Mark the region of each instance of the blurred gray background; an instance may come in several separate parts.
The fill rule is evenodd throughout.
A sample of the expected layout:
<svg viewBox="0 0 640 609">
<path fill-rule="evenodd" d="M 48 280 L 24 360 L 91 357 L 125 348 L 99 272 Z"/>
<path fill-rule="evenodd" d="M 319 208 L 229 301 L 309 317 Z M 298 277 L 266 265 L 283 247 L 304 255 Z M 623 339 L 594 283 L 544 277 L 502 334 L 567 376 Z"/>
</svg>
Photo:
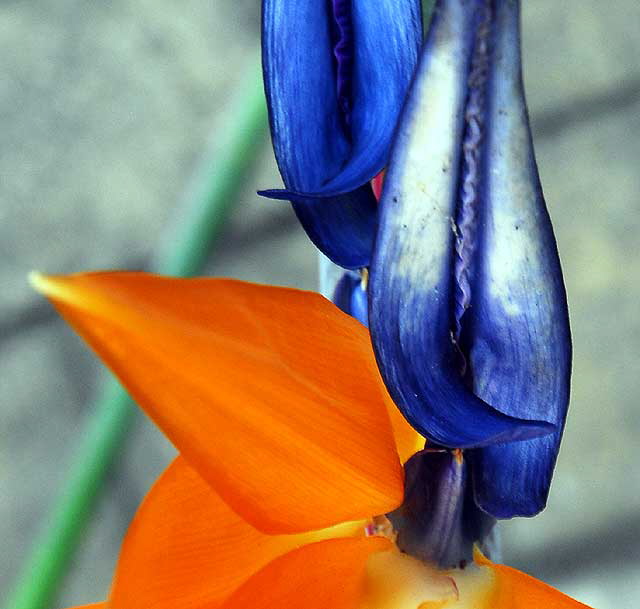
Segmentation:
<svg viewBox="0 0 640 609">
<path fill-rule="evenodd" d="M 28 287 L 24 276 L 32 268 L 58 273 L 95 268 L 140 268 L 146 265 L 202 152 L 231 114 L 237 81 L 255 64 L 259 39 L 259 0 L 117 0 L 107 3 L 84 0 L 0 1 L 0 468 L 0 600 L 6 593 L 72 461 L 102 377 L 100 365 L 75 336 Z M 631 609 L 640 605 L 640 406 L 639 224 L 640 218 L 640 5 L 634 0 L 524 0 L 525 76 L 541 175 L 557 236 L 568 288 L 575 349 L 572 405 L 548 508 L 539 518 L 504 523 L 506 561 L 601 609 Z M 262 149 L 261 158 L 208 265 L 207 273 L 313 289 L 317 283 L 315 253 L 286 204 L 256 198 L 255 189 L 279 184 L 268 142 L 256 142 Z M 141 497 L 172 456 L 174 451 L 143 416 L 137 417 L 57 604 L 63 606 L 104 599 L 121 537 Z"/>
</svg>

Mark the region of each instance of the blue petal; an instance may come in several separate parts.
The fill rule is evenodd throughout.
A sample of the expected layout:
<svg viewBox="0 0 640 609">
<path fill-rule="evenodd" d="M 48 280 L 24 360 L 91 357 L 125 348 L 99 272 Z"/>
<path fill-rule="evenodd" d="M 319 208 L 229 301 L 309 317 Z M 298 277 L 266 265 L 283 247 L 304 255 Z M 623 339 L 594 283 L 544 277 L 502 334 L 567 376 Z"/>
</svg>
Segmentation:
<svg viewBox="0 0 640 609">
<path fill-rule="evenodd" d="M 288 192 L 309 196 L 332 196 L 354 190 L 374 177 L 386 163 L 393 132 L 416 65 L 422 35 L 421 4 L 418 0 L 354 0 L 351 5 L 351 24 L 354 40 L 350 89 L 352 98 L 348 130 L 343 124 L 333 63 L 329 3 L 315 0 L 263 0 L 263 66 L 273 141 L 277 160 Z"/>
<path fill-rule="evenodd" d="M 321 198 L 308 197 L 284 190 L 275 190 L 259 191 L 258 194 L 269 198 L 290 200 L 298 218 L 309 237 L 319 250 L 336 264 L 348 269 L 357 269 L 369 266 L 378 222 L 378 203 L 373 193 L 372 186 L 368 183 L 348 193 Z"/>
<path fill-rule="evenodd" d="M 358 274 L 351 272 L 346 272 L 336 285 L 332 300 L 342 311 L 352 316 L 364 325 L 368 325 L 368 314 L 367 295 L 362 283 L 362 279 Z"/>
<path fill-rule="evenodd" d="M 330 10 L 327 2 L 314 0 L 263 0 L 262 45 L 264 79 L 274 151 L 283 180 L 287 188 L 300 192 L 314 192 L 340 171 L 349 156 L 350 143 L 344 130 L 338 105 L 330 25 Z"/>
<path fill-rule="evenodd" d="M 496 517 L 507 518 L 518 515 L 534 515 L 544 508 L 568 405 L 571 359 L 571 344 L 566 296 L 555 239 L 543 197 L 535 161 L 521 74 L 518 3 L 502 0 L 495 3 L 493 44 L 494 56 L 488 91 L 489 106 L 487 120 L 490 127 L 486 142 L 487 170 L 481 220 L 484 229 L 473 289 L 473 305 L 469 310 L 473 339 L 470 357 L 475 394 L 510 416 L 542 419 L 555 423 L 559 432 L 546 437 L 515 444 L 486 448 L 473 457 L 475 495 L 478 506 Z"/>
<path fill-rule="evenodd" d="M 352 93 L 353 97 L 350 125 L 352 145 L 347 163 L 338 173 L 316 190 L 298 190 L 296 194 L 314 197 L 332 196 L 353 190 L 372 179 L 387 162 L 392 135 L 416 66 L 422 33 L 421 4 L 413 0 L 391 0 L 375 2 L 368 0 L 355 0 L 352 5 L 353 30 L 357 43 L 354 50 Z M 295 188 L 290 187 L 276 198 L 285 198 L 284 193 L 294 194 Z"/>
<path fill-rule="evenodd" d="M 393 133 L 416 67 L 422 36 L 421 2 L 416 0 L 353 0 L 352 5 L 352 18 L 355 42 L 354 49 L 352 93 L 353 98 L 350 122 L 352 137 L 352 147 L 348 161 L 340 173 L 323 186 L 323 192 L 336 193 L 350 190 L 372 179 L 387 163 Z"/>
<path fill-rule="evenodd" d="M 397 545 L 404 552 L 430 563 L 435 563 L 443 569 L 458 566 L 461 560 L 472 560 L 473 540 L 467 539 L 463 529 L 463 513 L 467 473 L 465 463 L 460 452 L 453 454 L 448 451 L 433 452 L 426 450 L 412 456 L 405 465 L 405 489 L 403 505 L 388 516 L 398 534 Z"/>
<path fill-rule="evenodd" d="M 351 272 L 346 272 L 340 279 L 336 285 L 331 299 L 334 304 L 344 312 L 351 315 L 351 297 L 354 290 L 360 282 L 359 276 L 355 273 Z"/>
<path fill-rule="evenodd" d="M 421 37 L 421 3 L 417 0 L 385 0 L 373 3 L 368 0 L 355 0 L 351 3 L 350 24 L 354 36 L 353 57 L 349 57 L 351 80 L 348 84 L 351 100 L 347 126 L 343 112 L 344 102 L 339 95 L 345 88 L 345 65 L 338 65 L 337 83 L 333 55 L 330 3 L 313 0 L 263 0 L 263 65 L 272 136 L 276 157 L 286 189 L 261 191 L 264 196 L 296 202 L 296 211 L 315 244 L 336 263 L 354 269 L 355 263 L 342 253 L 348 240 L 353 239 L 354 257 L 361 266 L 368 265 L 376 226 L 374 194 L 366 196 L 361 192 L 355 197 L 346 196 L 369 182 L 386 165 L 391 140 L 398 116 L 416 64 Z M 315 202 L 317 198 L 329 198 L 327 211 Z"/>
<path fill-rule="evenodd" d="M 472 559 L 473 545 L 479 543 L 484 551 L 489 550 L 495 560 L 495 549 L 490 547 L 495 520 L 482 512 L 475 506 L 467 487 L 467 469 L 461 451 L 452 452 L 427 448 L 411 457 L 405 465 L 405 490 L 403 505 L 388 516 L 398 534 L 397 545 L 401 550 L 426 562 L 435 563 L 442 568 L 456 567 Z"/>
<path fill-rule="evenodd" d="M 369 321 L 375 352 L 383 378 L 395 402 L 412 425 L 429 439 L 443 446 L 465 448 L 532 438 L 552 432 L 554 427 L 545 422 L 519 419 L 500 412 L 472 393 L 463 381 L 458 350 L 451 337 L 453 325 L 452 285 L 453 220 L 455 216 L 467 75 L 473 42 L 475 3 L 446 0 L 438 4 L 413 87 L 398 131 L 381 203 L 381 219 L 373 257 L 369 287 Z"/>
<path fill-rule="evenodd" d="M 369 265 L 377 224 L 378 206 L 369 183 L 353 192 L 321 200 L 293 200 L 293 209 L 312 242 L 333 262 L 347 269 L 358 269 Z"/>
</svg>

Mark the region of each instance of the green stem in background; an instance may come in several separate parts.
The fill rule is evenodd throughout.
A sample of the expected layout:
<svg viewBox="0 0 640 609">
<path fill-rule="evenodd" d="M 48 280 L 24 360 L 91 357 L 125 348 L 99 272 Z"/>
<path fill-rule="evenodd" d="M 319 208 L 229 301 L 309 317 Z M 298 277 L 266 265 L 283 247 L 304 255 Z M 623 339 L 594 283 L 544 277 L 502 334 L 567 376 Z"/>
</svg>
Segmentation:
<svg viewBox="0 0 640 609">
<path fill-rule="evenodd" d="M 115 379 L 109 378 L 105 385 L 81 440 L 81 445 L 60 496 L 46 520 L 45 530 L 36 541 L 33 552 L 24 565 L 13 594 L 6 605 L 6 609 L 45 609 L 51 602 L 89 521 L 107 473 L 124 440 L 131 423 L 135 404 Z M 250 71 L 248 82 L 240 92 L 234 116 L 228 117 L 226 132 L 216 131 L 216 138 L 188 190 L 184 205 L 179 208 L 181 216 L 152 263 L 152 270 L 168 275 L 189 276 L 196 274 L 204 265 L 231 208 L 245 184 L 245 179 L 259 152 L 260 144 L 267 132 L 266 108 L 260 70 L 255 68 Z"/>
<path fill-rule="evenodd" d="M 261 65 L 259 61 L 248 74 L 248 80 L 238 96 L 236 115 L 230 117 L 226 122 L 229 126 L 226 132 L 221 129 L 216 130 L 210 148 L 204 156 L 201 168 L 195 175 L 187 192 L 184 205 L 179 210 L 180 214 L 163 243 L 153 263 L 153 269 L 166 275 L 189 276 L 197 274 L 202 268 L 217 237 L 226 220 L 231 207 L 236 202 L 243 187 L 248 173 L 258 156 L 260 147 L 268 132 L 267 112 L 263 89 Z"/>
<path fill-rule="evenodd" d="M 425 35 L 428 30 L 434 6 L 436 0 L 422 0 L 423 25 Z"/>
</svg>

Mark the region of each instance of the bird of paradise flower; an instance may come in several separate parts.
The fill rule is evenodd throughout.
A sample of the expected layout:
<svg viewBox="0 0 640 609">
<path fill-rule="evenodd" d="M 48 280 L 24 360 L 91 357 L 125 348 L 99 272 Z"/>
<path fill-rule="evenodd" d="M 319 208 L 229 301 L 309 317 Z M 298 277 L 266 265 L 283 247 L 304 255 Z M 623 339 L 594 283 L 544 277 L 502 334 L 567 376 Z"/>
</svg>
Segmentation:
<svg viewBox="0 0 640 609">
<path fill-rule="evenodd" d="M 442 570 L 399 551 L 385 515 L 399 507 L 403 499 L 402 463 L 418 450 L 425 440 L 407 424 L 387 394 L 380 378 L 366 328 L 317 294 L 228 280 L 206 279 L 183 280 L 138 273 L 105 272 L 56 277 L 34 274 L 31 279 L 121 379 L 138 403 L 182 453 L 153 486 L 129 528 L 116 569 L 111 594 L 103 608 L 271 608 L 295 607 L 345 609 L 585 607 L 542 583 L 511 568 L 494 564 L 477 552 L 475 563 L 464 568 Z"/>
<path fill-rule="evenodd" d="M 398 128 L 395 124 L 416 63 L 420 35 L 419 2 L 364 2 L 263 2 L 266 83 L 274 145 L 287 190 L 264 193 L 291 200 L 307 232 L 323 252 L 347 269 L 362 269 L 362 282 L 347 273 L 333 299 L 362 324 L 316 294 L 226 280 L 179 280 L 137 273 L 94 273 L 59 277 L 34 274 L 32 280 L 116 374 L 181 453 L 151 489 L 126 535 L 108 601 L 93 607 L 214 609 L 221 608 L 393 609 L 585 607 L 517 570 L 496 564 L 482 553 L 496 519 L 535 514 L 544 507 L 566 414 L 571 351 L 565 293 L 555 243 L 538 180 L 520 74 L 518 3 L 512 0 L 439 0 Z M 379 208 L 369 181 L 389 163 Z M 380 89 L 387 66 L 391 76 L 384 96 Z M 297 33 L 307 26 L 311 35 L 300 41 Z M 300 103 L 299 91 L 315 93 Z"/>
<path fill-rule="evenodd" d="M 471 558 L 471 542 L 483 540 L 491 526 L 491 520 L 535 515 L 545 507 L 568 407 L 571 366 L 571 343 L 566 296 L 554 234 L 538 178 L 521 73 L 519 2 L 512 0 L 438 0 L 397 126 L 374 93 L 365 105 L 383 120 L 378 131 L 365 133 L 390 151 L 384 186 L 373 220 L 353 211 L 362 191 L 381 166 L 364 163 L 356 145 L 344 162 L 345 169 L 328 183 L 341 182 L 346 200 L 332 200 L 325 190 L 309 201 L 290 188 L 280 195 L 290 196 L 299 215 L 300 204 L 310 208 L 301 219 L 311 238 L 331 260 L 351 269 L 350 259 L 338 253 L 359 250 L 366 262 L 359 275 L 348 270 L 335 289 L 333 301 L 369 326 L 378 366 L 393 400 L 414 428 L 443 450 L 465 449 L 462 460 L 425 455 L 407 467 L 421 479 L 440 477 L 443 484 L 429 493 L 449 496 L 448 518 L 473 524 L 453 550 L 436 539 L 432 550 L 423 547 L 432 527 L 424 513 L 432 510 L 435 502 L 422 505 L 422 533 L 398 513 L 395 526 L 412 529 L 409 537 L 421 536 L 420 549 L 405 544 L 400 530 L 401 546 L 443 564 Z M 308 66 L 308 56 L 292 57 L 299 69 L 286 68 L 276 32 L 289 13 L 283 10 L 267 38 L 266 78 L 274 146 L 285 185 L 289 186 L 310 155 L 291 157 L 300 148 L 296 133 L 281 116 L 302 105 L 295 94 Z M 360 25 L 363 13 L 396 18 L 406 41 L 416 38 L 415 2 L 406 0 L 365 10 L 357 1 L 353 25 Z M 332 128 L 311 130 L 302 151 L 313 149 L 324 168 L 323 144 L 341 136 Z M 415 63 L 410 43 L 399 52 L 393 43 L 394 66 Z M 356 69 L 351 75 L 353 90 L 369 92 Z M 400 37 L 391 25 L 377 28 L 392 41 Z M 401 89 L 405 81 L 391 69 L 392 90 Z M 356 29 L 351 40 L 356 60 L 361 40 Z M 360 181 L 346 180 L 354 165 L 360 167 Z M 356 237 L 370 230 L 369 250 L 358 249 L 366 242 Z M 377 66 L 377 47 L 366 65 Z M 366 103 L 357 95 L 348 108 Z M 265 6 L 283 6 L 287 3 L 267 0 Z M 318 92 L 321 105 L 331 100 Z M 350 114 L 340 122 L 352 125 Z"/>
</svg>

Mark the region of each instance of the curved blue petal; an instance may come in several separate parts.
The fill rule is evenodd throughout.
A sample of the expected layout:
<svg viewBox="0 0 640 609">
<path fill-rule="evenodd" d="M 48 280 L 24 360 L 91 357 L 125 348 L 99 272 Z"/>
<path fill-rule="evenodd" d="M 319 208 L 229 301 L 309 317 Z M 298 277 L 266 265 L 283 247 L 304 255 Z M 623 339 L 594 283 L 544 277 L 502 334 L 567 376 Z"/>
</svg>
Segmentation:
<svg viewBox="0 0 640 609">
<path fill-rule="evenodd" d="M 346 272 L 337 283 L 331 299 L 334 304 L 344 312 L 351 315 L 351 297 L 354 290 L 360 283 L 360 279 L 356 273 Z"/>
<path fill-rule="evenodd" d="M 303 227 L 314 244 L 333 262 L 347 269 L 358 269 L 369 265 L 377 224 L 378 206 L 369 183 L 353 192 L 321 200 L 315 199 L 294 199 L 292 202 L 294 210 Z"/>
<path fill-rule="evenodd" d="M 376 225 L 372 209 L 375 199 L 366 202 L 361 192 L 354 199 L 346 195 L 367 184 L 385 166 L 396 121 L 415 68 L 422 33 L 420 0 L 354 0 L 350 4 L 312 0 L 263 0 L 263 66 L 272 137 L 277 161 L 286 189 L 268 190 L 259 194 L 297 203 L 297 211 L 315 244 L 337 264 L 353 268 L 340 253 L 344 246 L 330 243 L 353 237 L 356 249 L 365 241 L 370 248 L 365 252 L 359 250 L 354 256 L 368 266 Z M 340 28 L 353 37 L 352 51 L 345 50 L 341 40 L 336 47 L 331 33 L 336 27 L 335 17 Z M 330 209 L 328 213 L 312 200 L 330 198 Z M 337 216 L 332 223 L 326 223 L 334 212 Z M 348 226 L 344 222 L 361 223 L 357 226 Z M 350 97 L 347 105 L 344 98 L 347 92 Z"/>
<path fill-rule="evenodd" d="M 286 190 L 272 190 L 258 191 L 259 195 L 275 199 L 291 201 L 295 212 L 303 227 L 316 247 L 336 264 L 348 269 L 356 269 L 369 266 L 378 222 L 378 203 L 373 193 L 372 186 L 368 183 L 348 193 L 322 197 L 310 197 Z"/>
<path fill-rule="evenodd" d="M 259 195 L 282 200 L 290 200 L 298 218 L 309 237 L 320 251 L 336 264 L 348 269 L 358 269 L 369 265 L 378 223 L 378 203 L 374 195 L 372 186 L 368 183 L 348 193 L 322 198 L 314 198 L 283 190 L 274 190 L 258 191 Z"/>
<path fill-rule="evenodd" d="M 362 279 L 358 274 L 351 272 L 346 272 L 338 282 L 333 293 L 332 301 L 344 312 L 352 316 L 366 326 L 368 325 L 368 314 L 367 295 L 362 283 Z"/>
<path fill-rule="evenodd" d="M 454 230 L 467 75 L 474 38 L 475 3 L 445 0 L 437 5 L 416 77 L 396 138 L 382 199 L 380 224 L 373 257 L 369 287 L 369 322 L 377 361 L 386 385 L 395 402 L 412 425 L 430 440 L 447 447 L 475 447 L 526 439 L 551 433 L 555 427 L 546 422 L 520 419 L 500 412 L 472 393 L 463 381 L 458 347 L 452 339 L 453 317 L 452 268 Z"/>
<path fill-rule="evenodd" d="M 475 394 L 506 414 L 516 417 L 544 419 L 555 424 L 559 430 L 555 434 L 529 441 L 483 449 L 472 457 L 476 502 L 485 511 L 499 518 L 536 514 L 544 508 L 568 405 L 571 361 L 571 344 L 566 296 L 555 239 L 543 197 L 535 161 L 521 74 L 519 20 L 519 3 L 508 0 L 499 0 L 495 5 L 493 40 L 494 59 L 489 77 L 486 152 L 487 166 L 480 223 L 483 228 L 473 288 L 473 304 L 468 313 L 473 338 L 470 356 Z"/>
</svg>

